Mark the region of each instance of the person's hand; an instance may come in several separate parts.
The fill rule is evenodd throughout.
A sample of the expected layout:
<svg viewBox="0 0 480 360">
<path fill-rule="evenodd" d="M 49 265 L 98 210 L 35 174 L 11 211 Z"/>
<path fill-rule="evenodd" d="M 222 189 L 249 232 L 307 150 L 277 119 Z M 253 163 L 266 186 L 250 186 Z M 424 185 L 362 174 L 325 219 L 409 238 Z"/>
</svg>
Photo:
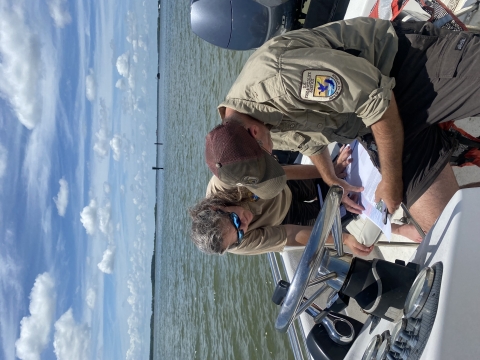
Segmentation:
<svg viewBox="0 0 480 360">
<path fill-rule="evenodd" d="M 353 160 L 351 157 L 352 151 L 351 147 L 348 145 L 343 145 L 339 152 L 339 153 L 336 160 L 334 164 L 333 163 L 334 167 L 335 174 L 337 177 L 342 179 L 346 177 L 347 173 L 346 172 L 346 168 Z"/>
<path fill-rule="evenodd" d="M 393 214 L 397 210 L 401 203 L 403 199 L 403 180 L 399 179 L 395 181 L 389 181 L 382 179 L 378 185 L 375 194 L 375 202 L 383 201 L 387 207 L 390 214 Z"/>
<path fill-rule="evenodd" d="M 355 237 L 350 234 L 343 233 L 343 241 L 344 245 L 348 246 L 354 255 L 359 256 L 366 256 L 370 254 L 374 247 L 374 245 L 368 247 L 359 243 L 355 238 Z"/>
<path fill-rule="evenodd" d="M 363 192 L 364 188 L 350 185 L 349 183 L 341 179 L 337 179 L 339 180 L 334 183 L 344 188 L 344 193 L 342 198 L 342 202 L 346 209 L 351 212 L 357 214 L 361 214 L 364 210 L 363 206 L 357 203 L 358 196 L 359 195 L 355 193 Z"/>
</svg>

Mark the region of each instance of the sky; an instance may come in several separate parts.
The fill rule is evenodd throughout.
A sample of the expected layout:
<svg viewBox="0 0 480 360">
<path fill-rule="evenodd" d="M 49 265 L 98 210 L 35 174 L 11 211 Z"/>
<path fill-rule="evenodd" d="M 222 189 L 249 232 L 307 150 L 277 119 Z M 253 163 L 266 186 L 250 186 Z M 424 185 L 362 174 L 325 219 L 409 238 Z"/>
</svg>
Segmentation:
<svg viewBox="0 0 480 360">
<path fill-rule="evenodd" d="M 0 343 L 0 359 L 136 359 L 148 357 L 150 336 L 151 294 L 150 266 L 153 249 L 155 190 L 155 139 L 157 108 L 157 5 L 156 1 L 72 0 L 0 0 Z"/>
</svg>

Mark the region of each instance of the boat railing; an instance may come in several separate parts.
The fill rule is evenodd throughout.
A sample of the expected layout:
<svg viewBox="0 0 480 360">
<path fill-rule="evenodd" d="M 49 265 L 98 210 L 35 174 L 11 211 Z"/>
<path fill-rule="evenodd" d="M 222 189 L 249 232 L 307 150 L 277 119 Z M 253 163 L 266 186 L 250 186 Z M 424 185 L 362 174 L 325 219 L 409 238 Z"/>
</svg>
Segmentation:
<svg viewBox="0 0 480 360">
<path fill-rule="evenodd" d="M 303 328 L 300 323 L 300 318 L 297 318 L 294 322 L 289 328 L 287 332 L 290 344 L 295 360 L 305 360 L 312 359 L 307 350 L 305 341 L 306 337 Z M 276 284 L 282 279 L 280 267 L 279 262 L 282 268 L 282 272 L 286 273 L 286 268 L 282 257 L 273 253 L 268 253 L 268 260 L 271 268 L 272 274 L 274 280 L 274 284 Z"/>
</svg>

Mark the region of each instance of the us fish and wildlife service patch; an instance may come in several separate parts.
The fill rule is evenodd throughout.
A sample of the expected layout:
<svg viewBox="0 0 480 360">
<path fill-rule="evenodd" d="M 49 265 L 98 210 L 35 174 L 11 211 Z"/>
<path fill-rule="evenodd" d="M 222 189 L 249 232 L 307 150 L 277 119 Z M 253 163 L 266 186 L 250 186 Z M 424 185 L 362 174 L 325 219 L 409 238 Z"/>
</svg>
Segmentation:
<svg viewBox="0 0 480 360">
<path fill-rule="evenodd" d="M 332 101 L 340 95 L 342 88 L 342 83 L 340 77 L 333 72 L 321 70 L 305 70 L 303 73 L 300 94 L 302 99 L 318 101 L 323 102 Z"/>
</svg>

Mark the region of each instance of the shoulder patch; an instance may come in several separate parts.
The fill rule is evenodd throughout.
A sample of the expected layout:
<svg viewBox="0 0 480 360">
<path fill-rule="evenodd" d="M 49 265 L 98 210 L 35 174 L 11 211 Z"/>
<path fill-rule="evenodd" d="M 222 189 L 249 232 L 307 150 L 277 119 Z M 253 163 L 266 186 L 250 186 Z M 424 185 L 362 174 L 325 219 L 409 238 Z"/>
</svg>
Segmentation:
<svg viewBox="0 0 480 360">
<path fill-rule="evenodd" d="M 333 72 L 321 70 L 313 70 L 309 69 L 304 71 L 302 77 L 302 82 L 300 92 L 301 99 L 323 102 L 331 101 L 338 97 L 342 90 L 342 83 L 339 76 Z"/>
</svg>

